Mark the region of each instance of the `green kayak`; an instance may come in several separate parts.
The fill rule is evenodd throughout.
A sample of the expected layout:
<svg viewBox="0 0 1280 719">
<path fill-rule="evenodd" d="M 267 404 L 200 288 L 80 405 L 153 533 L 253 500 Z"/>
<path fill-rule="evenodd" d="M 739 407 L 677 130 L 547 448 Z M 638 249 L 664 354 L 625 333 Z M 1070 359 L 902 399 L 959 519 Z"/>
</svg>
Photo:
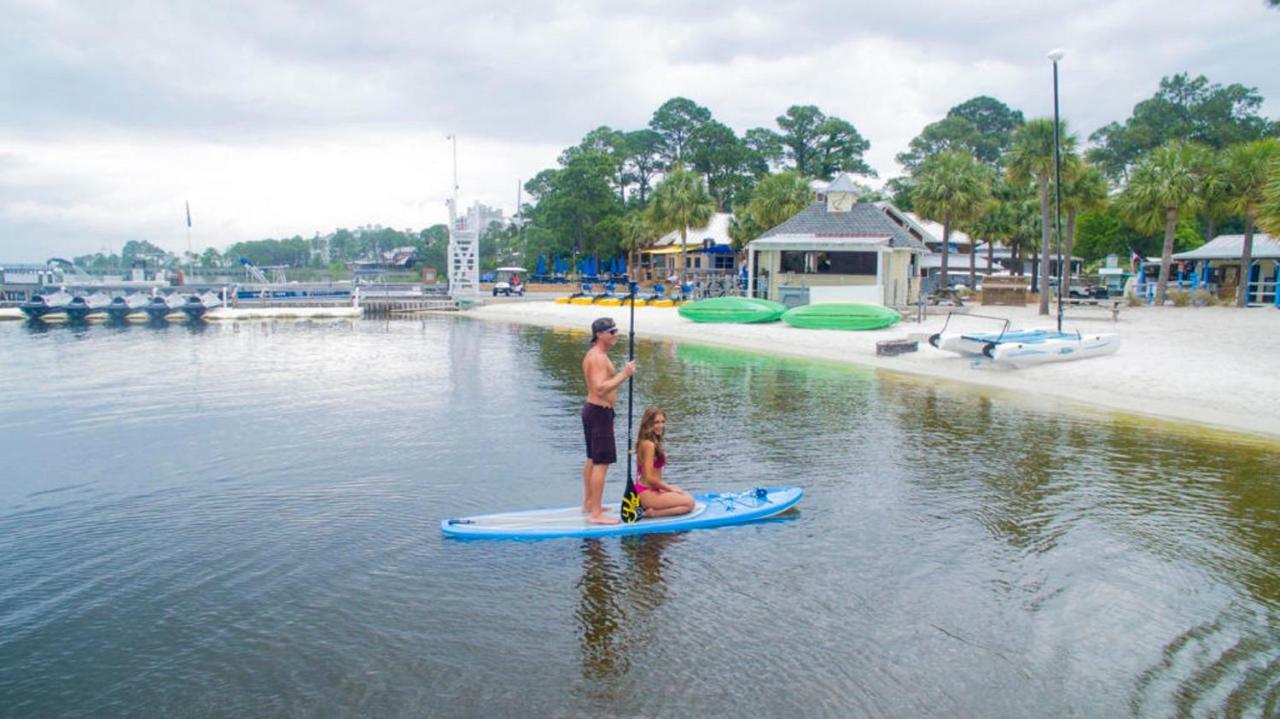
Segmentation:
<svg viewBox="0 0 1280 719">
<path fill-rule="evenodd" d="M 893 309 L 880 305 L 856 303 L 833 302 L 804 305 L 789 310 L 781 318 L 793 327 L 812 329 L 859 330 L 873 330 L 888 327 L 900 321 L 901 315 Z"/>
<path fill-rule="evenodd" d="M 787 310 L 786 306 L 780 303 L 762 299 L 745 297 L 720 297 L 703 300 L 680 306 L 678 311 L 681 316 L 694 322 L 711 323 L 753 323 L 777 321 Z"/>
</svg>

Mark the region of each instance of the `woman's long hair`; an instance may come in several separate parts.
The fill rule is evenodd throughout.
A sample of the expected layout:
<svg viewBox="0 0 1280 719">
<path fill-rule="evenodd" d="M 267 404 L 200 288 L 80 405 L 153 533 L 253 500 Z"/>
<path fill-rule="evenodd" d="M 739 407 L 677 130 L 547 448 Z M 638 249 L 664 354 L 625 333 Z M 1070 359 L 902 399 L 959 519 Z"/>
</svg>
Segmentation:
<svg viewBox="0 0 1280 719">
<path fill-rule="evenodd" d="M 635 448 L 638 458 L 640 442 L 646 440 L 653 442 L 655 446 L 655 462 L 660 458 L 665 458 L 665 452 L 663 446 L 663 438 L 655 434 L 654 425 L 658 417 L 665 417 L 665 412 L 654 406 L 650 406 L 645 409 L 641 420 Z"/>
</svg>

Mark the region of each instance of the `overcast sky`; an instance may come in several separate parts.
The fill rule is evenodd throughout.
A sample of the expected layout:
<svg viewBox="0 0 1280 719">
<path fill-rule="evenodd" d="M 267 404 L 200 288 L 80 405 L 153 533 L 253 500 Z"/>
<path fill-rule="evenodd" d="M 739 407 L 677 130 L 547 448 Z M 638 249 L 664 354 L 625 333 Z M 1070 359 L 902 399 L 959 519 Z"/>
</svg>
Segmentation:
<svg viewBox="0 0 1280 719">
<path fill-rule="evenodd" d="M 1260 0 L 1097 0 L 1036 4 L 1025 0 L 850 2 L 692 2 L 685 0 L 430 3 L 384 0 L 282 2 L 144 2 L 0 0 L 0 263 L 118 250 L 129 239 L 144 239 L 176 252 L 188 248 L 183 203 L 192 204 L 191 243 L 197 251 L 245 240 L 322 233 L 369 224 L 418 229 L 445 220 L 451 174 L 450 133 L 457 133 L 462 202 L 477 200 L 513 211 L 518 182 L 552 165 L 559 152 L 599 125 L 639 130 L 666 98 L 688 96 L 737 131 L 767 126 L 791 104 L 811 104 L 852 122 L 871 143 L 868 159 L 884 179 L 899 173 L 893 158 L 926 125 L 973 95 L 991 95 L 1033 117 L 1052 113 L 1050 48 L 1062 46 L 1062 115 L 1083 137 L 1106 122 L 1127 118 L 1135 102 L 1153 95 L 1162 76 L 1184 71 L 1259 88 L 1267 117 L 1280 117 L 1280 14 Z"/>
</svg>

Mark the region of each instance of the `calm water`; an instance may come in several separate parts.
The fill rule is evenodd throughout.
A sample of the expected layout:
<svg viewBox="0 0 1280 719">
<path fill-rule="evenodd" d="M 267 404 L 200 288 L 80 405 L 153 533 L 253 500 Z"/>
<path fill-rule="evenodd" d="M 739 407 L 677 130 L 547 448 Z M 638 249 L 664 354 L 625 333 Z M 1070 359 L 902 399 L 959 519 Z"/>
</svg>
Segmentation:
<svg viewBox="0 0 1280 719">
<path fill-rule="evenodd" d="M 506 509 L 576 503 L 581 489 L 580 362 L 586 336 L 443 317 L 426 321 L 55 329 L 0 323 L 0 716 L 1121 716 L 1280 715 L 1280 452 L 1274 447 L 1078 416 L 845 367 L 660 343 L 641 344 L 637 408 L 654 401 L 669 410 L 670 477 L 687 488 L 711 490 L 797 482 L 808 492 L 797 513 L 769 524 L 612 541 L 463 542 L 440 537 L 440 518 Z M 624 473 L 614 471 L 608 492 L 616 498 Z"/>
</svg>

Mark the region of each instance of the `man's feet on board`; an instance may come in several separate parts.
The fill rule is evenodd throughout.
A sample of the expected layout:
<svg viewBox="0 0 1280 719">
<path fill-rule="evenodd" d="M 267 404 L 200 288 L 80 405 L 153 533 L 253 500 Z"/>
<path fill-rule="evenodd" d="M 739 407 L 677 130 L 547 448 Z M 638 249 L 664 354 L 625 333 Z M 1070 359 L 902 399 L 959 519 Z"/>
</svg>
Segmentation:
<svg viewBox="0 0 1280 719">
<path fill-rule="evenodd" d="M 609 525 L 620 524 L 620 518 L 600 513 L 598 514 L 591 514 L 588 518 L 588 522 L 592 524 Z"/>
</svg>

